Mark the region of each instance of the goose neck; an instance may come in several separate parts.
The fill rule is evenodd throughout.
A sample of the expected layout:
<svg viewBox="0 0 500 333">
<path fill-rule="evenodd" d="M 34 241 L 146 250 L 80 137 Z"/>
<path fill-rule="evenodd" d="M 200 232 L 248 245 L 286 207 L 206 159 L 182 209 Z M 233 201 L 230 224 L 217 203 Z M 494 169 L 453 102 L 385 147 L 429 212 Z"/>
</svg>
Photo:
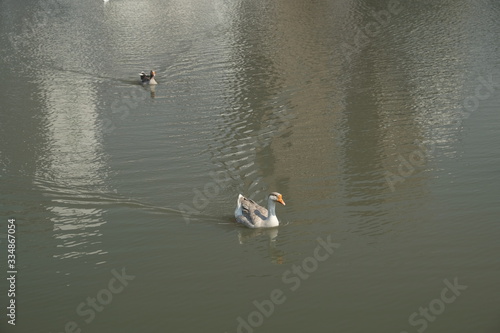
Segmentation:
<svg viewBox="0 0 500 333">
<path fill-rule="evenodd" d="M 275 203 L 270 197 L 268 200 L 268 210 L 269 214 L 268 218 L 272 216 L 276 216 L 275 207 Z"/>
</svg>

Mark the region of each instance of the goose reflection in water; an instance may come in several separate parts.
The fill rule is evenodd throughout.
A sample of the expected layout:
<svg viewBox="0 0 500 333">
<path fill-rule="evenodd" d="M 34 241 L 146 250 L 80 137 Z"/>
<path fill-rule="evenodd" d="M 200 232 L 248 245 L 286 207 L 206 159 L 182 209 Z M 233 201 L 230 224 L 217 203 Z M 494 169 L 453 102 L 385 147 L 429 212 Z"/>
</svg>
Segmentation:
<svg viewBox="0 0 500 333">
<path fill-rule="evenodd" d="M 284 251 L 276 248 L 276 240 L 278 236 L 278 228 L 267 228 L 253 229 L 239 228 L 238 233 L 238 240 L 241 245 L 248 244 L 252 241 L 263 236 L 267 236 L 269 240 L 268 247 L 268 252 L 272 263 L 277 264 L 282 264 L 285 262 L 284 257 Z"/>
</svg>

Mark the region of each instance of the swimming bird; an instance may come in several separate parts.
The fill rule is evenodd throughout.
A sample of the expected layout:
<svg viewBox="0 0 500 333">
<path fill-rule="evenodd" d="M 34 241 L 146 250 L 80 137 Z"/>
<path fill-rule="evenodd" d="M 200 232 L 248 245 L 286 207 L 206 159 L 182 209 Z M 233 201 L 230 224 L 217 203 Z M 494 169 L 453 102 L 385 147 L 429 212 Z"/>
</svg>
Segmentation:
<svg viewBox="0 0 500 333">
<path fill-rule="evenodd" d="M 279 221 L 276 216 L 275 207 L 275 203 L 278 202 L 285 206 L 281 193 L 273 192 L 268 195 L 268 209 L 261 206 L 252 200 L 247 198 L 240 194 L 239 195 L 237 201 L 237 207 L 235 211 L 235 215 L 236 221 L 250 228 L 263 228 L 276 227 L 279 225 Z"/>
<path fill-rule="evenodd" d="M 155 79 L 155 75 L 156 75 L 155 71 L 151 70 L 149 75 L 144 72 L 144 71 L 140 73 L 140 76 L 142 84 L 145 84 L 156 85 L 157 83 Z"/>
</svg>

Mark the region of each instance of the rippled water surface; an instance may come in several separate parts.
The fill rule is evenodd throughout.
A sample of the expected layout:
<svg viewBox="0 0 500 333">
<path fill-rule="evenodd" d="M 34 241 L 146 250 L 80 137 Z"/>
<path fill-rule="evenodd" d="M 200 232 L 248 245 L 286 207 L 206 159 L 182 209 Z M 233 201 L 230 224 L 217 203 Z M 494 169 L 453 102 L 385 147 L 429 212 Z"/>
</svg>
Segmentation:
<svg viewBox="0 0 500 333">
<path fill-rule="evenodd" d="M 1 332 L 426 332 L 499 332 L 499 203 L 500 5 L 493 1 L 278 1 L 90 0 L 6 1 L 0 1 L 0 99 L 0 141 L 1 263 L 7 263 L 7 220 L 16 219 L 16 328 L 7 323 L 8 282 L 0 282 L 2 303 Z M 263 204 L 270 190 L 282 193 L 287 206 L 276 207 L 282 225 L 276 229 L 250 230 L 234 224 L 233 214 L 239 192 Z M 158 86 L 140 86 L 138 72 L 156 70 Z"/>
</svg>

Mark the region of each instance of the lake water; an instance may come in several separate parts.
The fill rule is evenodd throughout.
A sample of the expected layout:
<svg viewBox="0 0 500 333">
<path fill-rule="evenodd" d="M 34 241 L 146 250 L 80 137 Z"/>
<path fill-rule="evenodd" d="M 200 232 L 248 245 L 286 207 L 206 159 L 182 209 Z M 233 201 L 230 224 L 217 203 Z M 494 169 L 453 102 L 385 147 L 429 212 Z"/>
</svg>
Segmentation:
<svg viewBox="0 0 500 333">
<path fill-rule="evenodd" d="M 8 295 L 12 280 L 0 281 L 2 305 L 1 332 L 367 332 L 499 332 L 500 230 L 500 135 L 500 3 L 492 1 L 381 1 L 153 0 L 21 1 L 0 1 L 0 99 L 0 147 L 1 257 L 3 276 L 15 268 L 15 295 Z M 249 230 L 235 224 L 233 214 L 239 192 L 263 204 L 271 190 L 282 193 L 287 206 L 276 207 L 281 226 L 267 230 Z M 15 266 L 8 268 L 8 225 L 15 225 Z M 157 87 L 140 86 L 138 72 L 153 70 L 157 72 Z M 10 301 L 15 300 L 15 328 L 8 320 Z"/>
</svg>

